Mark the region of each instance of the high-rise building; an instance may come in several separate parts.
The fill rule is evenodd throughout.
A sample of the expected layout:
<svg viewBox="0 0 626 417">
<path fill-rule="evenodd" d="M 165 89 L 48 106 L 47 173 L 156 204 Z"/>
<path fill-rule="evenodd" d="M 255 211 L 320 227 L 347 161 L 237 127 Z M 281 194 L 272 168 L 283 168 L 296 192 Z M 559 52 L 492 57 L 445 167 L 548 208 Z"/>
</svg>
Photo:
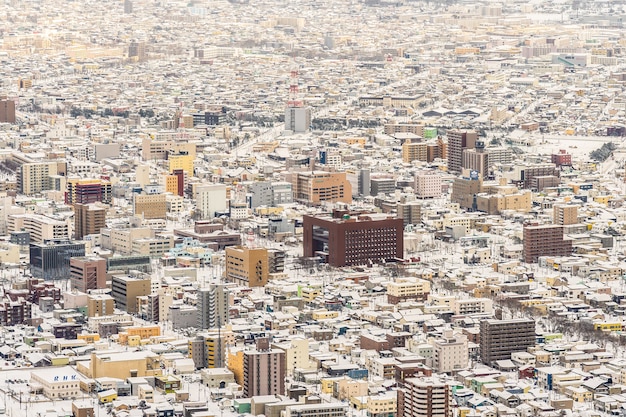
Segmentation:
<svg viewBox="0 0 626 417">
<path fill-rule="evenodd" d="M 310 107 L 294 107 L 288 106 L 285 111 L 285 130 L 291 131 L 295 133 L 301 133 L 306 132 L 310 130 L 311 123 L 311 119 L 312 111 Z"/>
<path fill-rule="evenodd" d="M 67 241 L 47 241 L 43 243 L 30 243 L 30 268 L 32 276 L 46 280 L 69 279 L 70 275 L 70 258 L 75 257 L 80 257 L 85 255 L 85 243 L 74 243 Z"/>
<path fill-rule="evenodd" d="M 445 382 L 435 377 L 429 377 L 427 378 L 406 378 L 403 383 L 404 387 L 398 391 L 398 417 L 453 417 L 452 395 L 451 386 Z"/>
<path fill-rule="evenodd" d="M 493 365 L 495 361 L 504 360 L 510 360 L 513 352 L 525 351 L 530 347 L 535 346 L 535 321 L 528 319 L 498 320 L 491 319 L 480 321 L 480 356 L 481 362 L 489 365 Z"/>
<path fill-rule="evenodd" d="M 111 203 L 112 193 L 112 186 L 109 180 L 94 179 L 70 178 L 67 181 L 67 190 L 65 196 L 65 203 L 70 205 L 77 204 L 89 204 L 99 202 L 107 204 Z"/>
<path fill-rule="evenodd" d="M 215 217 L 217 213 L 225 213 L 228 207 L 227 194 L 227 189 L 225 185 L 221 184 L 203 184 L 194 186 L 194 197 L 196 201 L 196 210 L 198 214 L 197 218 L 206 219 L 211 219 Z"/>
<path fill-rule="evenodd" d="M 323 202 L 335 202 L 352 203 L 352 186 L 348 180 L 345 172 L 330 172 L 316 171 L 314 172 L 298 172 L 293 174 L 292 179 L 292 187 L 294 200 L 307 203 L 315 204 L 319 204 Z"/>
<path fill-rule="evenodd" d="M 219 328 L 200 333 L 194 338 L 189 340 L 188 347 L 189 355 L 193 360 L 196 368 L 222 368 L 226 366 L 226 350 L 228 346 L 234 345 L 234 335 L 230 328 Z"/>
<path fill-rule="evenodd" d="M 458 333 L 456 335 L 451 329 L 447 329 L 443 333 L 442 337 L 433 340 L 433 369 L 439 373 L 456 372 L 466 369 L 469 365 L 469 359 L 468 340 L 466 335 Z"/>
<path fill-rule="evenodd" d="M 539 256 L 569 256 L 572 252 L 572 241 L 564 238 L 563 226 L 556 224 L 546 224 L 540 225 L 537 223 L 526 223 L 523 228 L 523 253 L 524 261 L 528 263 L 537 263 Z"/>
<path fill-rule="evenodd" d="M 418 225 L 421 224 L 421 203 L 416 201 L 410 201 L 412 202 L 401 203 L 397 203 L 397 207 L 396 205 L 398 216 L 399 218 L 403 219 L 403 223 L 405 227 L 409 224 L 414 224 Z"/>
<path fill-rule="evenodd" d="M 448 154 L 448 171 L 455 173 L 461 172 L 462 165 L 463 151 L 465 149 L 469 149 L 474 148 L 478 137 L 477 132 L 473 131 L 459 130 L 451 130 L 447 132 L 448 142 L 447 150 Z"/>
<path fill-rule="evenodd" d="M 402 146 L 402 158 L 404 163 L 409 163 L 415 160 L 427 162 L 428 160 L 428 144 L 419 140 L 411 141 L 413 140 L 406 140 Z"/>
<path fill-rule="evenodd" d="M 436 198 L 442 196 L 442 178 L 440 174 L 435 171 L 420 171 L 415 174 L 415 193 L 418 198 Z"/>
<path fill-rule="evenodd" d="M 151 292 L 151 280 L 148 275 L 142 276 L 113 275 L 111 283 L 111 295 L 115 301 L 117 308 L 123 311 L 133 314 L 138 312 L 137 296 L 148 296 Z"/>
<path fill-rule="evenodd" d="M 485 151 L 484 141 L 476 141 L 475 148 L 473 149 L 464 149 L 462 152 L 462 167 L 480 173 L 482 177 L 486 177 L 489 173 L 491 161 L 490 162 L 489 153 Z"/>
<path fill-rule="evenodd" d="M 553 207 L 553 223 L 560 225 L 570 225 L 578 223 L 578 206 L 573 204 L 555 204 Z"/>
<path fill-rule="evenodd" d="M 74 204 L 74 214 L 75 224 L 74 231 L 75 239 L 79 240 L 88 235 L 100 234 L 101 229 L 106 227 L 106 219 L 107 207 L 100 204 Z"/>
<path fill-rule="evenodd" d="M 481 193 L 483 188 L 482 186 L 483 182 L 481 177 L 476 172 L 472 172 L 469 177 L 458 177 L 453 180 L 452 187 L 451 202 L 459 204 L 461 208 L 469 210 L 477 210 L 476 194 Z"/>
<path fill-rule="evenodd" d="M 267 284 L 269 276 L 269 265 L 268 250 L 265 248 L 250 248 L 242 246 L 230 246 L 225 249 L 225 275 L 227 280 L 242 285 L 250 287 L 261 287 Z"/>
<path fill-rule="evenodd" d="M 31 195 L 50 190 L 55 190 L 57 185 L 54 179 L 57 176 L 62 176 L 66 174 L 66 162 L 49 161 L 44 162 L 30 162 L 21 164 L 17 170 L 17 189 L 20 194 Z M 57 190 L 62 192 L 62 189 Z"/>
<path fill-rule="evenodd" d="M 132 41 L 129 46 L 129 52 L 128 54 L 129 58 L 135 57 L 139 60 L 143 60 L 145 58 L 146 54 L 146 46 L 145 42 L 133 41 Z"/>
<path fill-rule="evenodd" d="M 2 99 L 4 100 L 0 100 L 0 123 L 16 123 L 15 106 L 15 101 L 6 99 Z"/>
<path fill-rule="evenodd" d="M 225 285 L 221 284 L 212 284 L 207 288 L 202 288 L 197 291 L 197 309 L 198 307 L 197 327 L 202 330 L 221 327 L 229 322 L 229 291 Z"/>
<path fill-rule="evenodd" d="M 133 12 L 133 4 L 132 0 L 124 0 L 124 13 L 127 14 L 132 14 Z"/>
<path fill-rule="evenodd" d="M 303 220 L 303 235 L 304 257 L 311 257 L 319 256 L 330 265 L 338 267 L 353 265 L 365 265 L 392 261 L 404 257 L 403 234 L 403 219 L 391 217 L 384 214 L 363 214 L 353 217 L 349 213 L 336 211 L 332 216 L 312 216 L 304 215 Z"/>
<path fill-rule="evenodd" d="M 256 350 L 244 351 L 243 356 L 244 377 L 243 394 L 244 398 L 249 398 L 253 396 L 268 395 L 284 395 L 285 391 L 286 361 L 285 352 L 279 349 L 271 349 L 268 338 L 259 338 L 257 341 L 257 346 Z"/>
<path fill-rule="evenodd" d="M 90 290 L 106 288 L 106 261 L 104 258 L 92 257 L 74 257 L 70 259 L 70 272 L 71 288 L 76 289 L 84 293 L 88 292 Z"/>
</svg>

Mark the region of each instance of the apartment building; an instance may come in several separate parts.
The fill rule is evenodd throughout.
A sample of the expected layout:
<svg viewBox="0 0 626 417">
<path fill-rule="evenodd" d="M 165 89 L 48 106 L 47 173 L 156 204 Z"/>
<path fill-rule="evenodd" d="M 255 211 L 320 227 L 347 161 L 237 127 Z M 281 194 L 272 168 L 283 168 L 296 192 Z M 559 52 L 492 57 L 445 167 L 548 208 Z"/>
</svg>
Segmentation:
<svg viewBox="0 0 626 417">
<path fill-rule="evenodd" d="M 406 378 L 404 381 L 404 387 L 398 391 L 398 417 L 453 417 L 452 393 L 451 386 L 445 382 L 435 377 L 427 378 Z"/>
<path fill-rule="evenodd" d="M 523 261 L 529 263 L 537 263 L 539 256 L 569 256 L 572 252 L 572 240 L 564 238 L 563 226 L 558 224 L 548 224 L 540 225 L 536 223 L 526 223 L 523 228 Z"/>
<path fill-rule="evenodd" d="M 242 246 L 231 246 L 226 248 L 225 261 L 225 276 L 228 281 L 251 287 L 266 286 L 269 276 L 269 269 L 268 250 L 265 248 L 250 248 Z"/>
<path fill-rule="evenodd" d="M 535 321 L 527 319 L 497 320 L 492 319 L 480 321 L 480 352 L 481 362 L 492 366 L 496 361 L 511 359 L 511 353 L 521 351 L 525 351 L 530 347 L 535 346 Z"/>
</svg>

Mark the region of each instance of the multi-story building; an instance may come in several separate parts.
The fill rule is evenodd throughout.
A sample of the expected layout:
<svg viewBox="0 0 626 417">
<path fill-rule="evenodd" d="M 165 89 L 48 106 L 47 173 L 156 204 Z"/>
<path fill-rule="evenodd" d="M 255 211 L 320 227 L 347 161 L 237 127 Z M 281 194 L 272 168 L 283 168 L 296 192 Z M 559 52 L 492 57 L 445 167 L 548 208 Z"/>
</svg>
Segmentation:
<svg viewBox="0 0 626 417">
<path fill-rule="evenodd" d="M 309 107 L 298 107 L 288 106 L 285 111 L 285 130 L 291 131 L 297 133 L 306 132 L 310 130 L 312 113 L 312 109 Z"/>
<path fill-rule="evenodd" d="M 228 208 L 227 191 L 227 187 L 222 184 L 203 184 L 194 186 L 194 196 L 196 203 L 197 217 L 203 219 L 211 219 L 215 217 L 217 213 L 222 213 L 226 212 Z"/>
<path fill-rule="evenodd" d="M 201 330 L 216 328 L 224 325 L 229 322 L 229 290 L 224 284 L 212 284 L 207 288 L 200 288 L 197 292 L 197 314 L 196 327 Z"/>
<path fill-rule="evenodd" d="M 65 195 L 65 203 L 70 205 L 77 204 L 89 204 L 99 202 L 110 204 L 112 196 L 112 186 L 110 181 L 98 179 L 67 178 L 67 189 Z"/>
<path fill-rule="evenodd" d="M 32 195 L 40 193 L 44 191 L 53 190 L 61 191 L 65 189 L 65 184 L 57 184 L 54 178 L 58 176 L 64 176 L 67 171 L 67 167 L 66 162 L 54 161 L 46 161 L 44 162 L 29 162 L 21 164 L 18 168 L 17 173 L 17 188 L 19 193 L 27 195 Z M 62 186 L 64 188 L 57 188 Z"/>
<path fill-rule="evenodd" d="M 226 248 L 225 261 L 225 276 L 228 281 L 251 287 L 266 286 L 269 276 L 269 269 L 268 250 L 265 248 L 250 248 L 242 246 L 231 246 Z"/>
<path fill-rule="evenodd" d="M 398 417 L 453 417 L 452 394 L 451 386 L 445 382 L 435 377 L 429 377 L 427 378 L 406 378 L 404 381 L 404 387 L 398 391 Z"/>
<path fill-rule="evenodd" d="M 573 204 L 555 204 L 553 207 L 553 223 L 559 225 L 570 225 L 578 223 L 578 206 Z"/>
<path fill-rule="evenodd" d="M 393 177 L 383 176 L 377 177 L 371 177 L 370 182 L 370 192 L 372 196 L 392 194 L 396 188 L 396 181 Z"/>
<path fill-rule="evenodd" d="M 141 215 L 145 219 L 166 219 L 167 209 L 166 194 L 133 194 L 133 211 L 135 215 Z"/>
<path fill-rule="evenodd" d="M 404 257 L 403 226 L 403 219 L 381 214 L 363 214 L 353 217 L 349 213 L 336 211 L 332 216 L 303 216 L 303 235 L 304 257 L 311 257 L 320 256 L 322 260 L 330 265 L 338 267 L 352 265 L 365 265 L 393 261 Z"/>
<path fill-rule="evenodd" d="M 335 202 L 352 203 L 352 186 L 348 180 L 345 172 L 329 172 L 315 171 L 313 172 L 297 172 L 292 175 L 292 188 L 294 200 L 306 203 L 315 204 L 319 204 L 323 202 Z"/>
<path fill-rule="evenodd" d="M 496 165 L 501 165 L 510 164 L 512 161 L 512 151 L 510 147 L 486 147 L 485 152 L 489 154 L 488 160 L 489 158 L 489 166 L 490 168 Z"/>
<path fill-rule="evenodd" d="M 106 219 L 107 207 L 103 205 L 95 203 L 87 204 L 80 204 L 76 203 L 74 206 L 74 219 L 75 223 L 74 232 L 75 239 L 81 239 L 86 236 L 96 234 L 100 234 L 101 229 L 106 227 Z"/>
<path fill-rule="evenodd" d="M 402 146 L 402 158 L 404 163 L 410 163 L 414 160 L 428 162 L 428 144 L 419 140 L 406 140 Z"/>
<path fill-rule="evenodd" d="M 145 296 L 151 293 L 151 279 L 147 276 L 139 276 L 113 275 L 111 283 L 111 295 L 115 301 L 117 309 L 133 314 L 138 312 L 138 308 L 137 297 L 141 296 Z"/>
<path fill-rule="evenodd" d="M 271 207 L 275 207 L 281 204 L 287 204 L 293 201 L 292 183 L 284 182 L 278 182 L 260 181 L 251 183 L 248 187 L 248 194 L 246 195 L 246 199 L 248 207 L 253 209 L 262 206 Z"/>
<path fill-rule="evenodd" d="M 555 164 L 557 167 L 566 166 L 571 166 L 572 164 L 572 156 L 565 150 L 561 149 L 558 153 L 553 153 L 551 156 L 551 162 Z"/>
<path fill-rule="evenodd" d="M 92 257 L 72 257 L 70 260 L 70 272 L 71 288 L 76 289 L 81 292 L 86 293 L 90 290 L 106 288 L 106 261 L 104 258 Z"/>
<path fill-rule="evenodd" d="M 189 345 L 188 352 L 193 361 L 196 368 L 221 368 L 225 367 L 226 361 L 226 349 L 230 346 L 234 346 L 235 338 L 233 332 L 228 329 L 219 328 L 197 334 L 195 338 L 189 340 Z"/>
<path fill-rule="evenodd" d="M 253 396 L 268 395 L 283 395 L 285 392 L 285 387 L 286 365 L 285 352 L 279 349 L 271 349 L 267 338 L 259 338 L 257 341 L 257 349 L 243 352 L 243 374 L 244 378 L 243 391 L 244 398 L 249 398 Z"/>
<path fill-rule="evenodd" d="M 535 320 L 526 319 L 500 320 L 490 319 L 480 321 L 480 357 L 482 362 L 488 365 L 493 365 L 495 361 L 511 359 L 511 353 L 521 351 L 525 351 L 530 347 L 535 346 Z"/>
<path fill-rule="evenodd" d="M 122 227 L 118 228 L 111 228 L 101 229 L 101 247 L 125 255 L 131 255 L 133 248 L 133 242 L 138 239 L 154 237 L 155 233 L 151 228 L 145 227 Z"/>
<path fill-rule="evenodd" d="M 66 240 L 70 238 L 70 220 L 61 220 L 37 214 L 15 214 L 7 216 L 7 228 L 9 232 L 28 232 L 30 235 L 30 242 L 37 243 L 42 243 L 48 240 Z"/>
<path fill-rule="evenodd" d="M 482 191 L 482 186 L 483 182 L 479 175 L 472 173 L 470 177 L 459 177 L 455 178 L 452 184 L 452 193 L 450 198 L 452 203 L 457 203 L 462 208 L 469 210 L 477 210 L 476 195 Z"/>
<path fill-rule="evenodd" d="M 387 299 L 390 304 L 396 304 L 408 300 L 425 301 L 430 293 L 430 282 L 424 279 L 409 277 L 401 277 L 387 284 Z"/>
<path fill-rule="evenodd" d="M 474 148 L 478 137 L 477 132 L 473 131 L 455 130 L 451 130 L 447 132 L 448 142 L 447 152 L 448 152 L 448 172 L 458 173 L 461 172 L 463 157 L 463 149 L 470 149 Z"/>
<path fill-rule="evenodd" d="M 15 101 L 6 99 L 2 99 L 0 102 L 0 123 L 16 123 L 15 108 Z"/>
<path fill-rule="evenodd" d="M 21 298 L 16 301 L 7 300 L 0 302 L 0 326 L 13 326 L 17 325 L 28 324 L 32 316 L 32 303 Z"/>
<path fill-rule="evenodd" d="M 442 177 L 435 171 L 420 171 L 415 174 L 415 193 L 418 198 L 434 198 L 442 196 Z"/>
<path fill-rule="evenodd" d="M 489 173 L 491 165 L 489 154 L 485 149 L 485 145 L 483 141 L 476 141 L 474 149 L 464 149 L 462 152 L 462 167 L 470 170 L 479 172 L 485 178 Z"/>
<path fill-rule="evenodd" d="M 32 276 L 46 280 L 66 279 L 70 277 L 70 259 L 73 257 L 81 257 L 85 255 L 85 243 L 74 243 L 67 241 L 47 241 L 43 243 L 31 243 L 29 248 L 30 256 L 30 268 Z"/>
<path fill-rule="evenodd" d="M 108 294 L 89 294 L 87 300 L 87 305 L 88 317 L 94 317 L 109 316 L 114 313 L 115 303 L 114 299 Z"/>
<path fill-rule="evenodd" d="M 440 373 L 457 372 L 467 368 L 469 364 L 469 360 L 468 341 L 467 336 L 459 333 L 455 334 L 451 329 L 446 329 L 440 338 L 436 338 L 432 341 L 433 349 L 433 369 Z"/>
<path fill-rule="evenodd" d="M 288 405 L 285 409 L 284 417 L 343 417 L 350 414 L 348 410 L 349 405 L 347 404 L 336 402 L 332 403 L 318 404 L 308 404 Z"/>
<path fill-rule="evenodd" d="M 422 206 L 420 202 L 414 201 L 403 203 L 397 203 L 396 207 L 398 216 L 399 218 L 403 219 L 403 223 L 405 227 L 409 224 L 421 224 L 421 212 Z"/>
<path fill-rule="evenodd" d="M 424 124 L 408 123 L 389 123 L 384 125 L 384 133 L 388 135 L 392 135 L 396 133 L 411 133 L 418 136 L 423 137 L 424 135 Z"/>
<path fill-rule="evenodd" d="M 523 250 L 524 262 L 531 263 L 537 263 L 539 256 L 567 256 L 572 254 L 572 240 L 564 238 L 563 226 L 556 224 L 546 224 L 540 225 L 537 223 L 526 223 L 523 228 Z"/>
</svg>

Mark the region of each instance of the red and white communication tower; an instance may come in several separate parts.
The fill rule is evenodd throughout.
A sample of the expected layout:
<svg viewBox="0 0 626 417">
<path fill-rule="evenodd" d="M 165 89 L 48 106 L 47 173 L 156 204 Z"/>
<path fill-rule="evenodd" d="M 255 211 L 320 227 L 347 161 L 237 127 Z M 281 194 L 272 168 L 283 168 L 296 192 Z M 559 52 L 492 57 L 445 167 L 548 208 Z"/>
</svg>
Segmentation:
<svg viewBox="0 0 626 417">
<path fill-rule="evenodd" d="M 287 105 L 288 107 L 293 108 L 298 108 L 303 106 L 303 103 L 299 95 L 299 69 L 297 68 L 291 69 L 290 76 L 289 99 Z"/>
</svg>

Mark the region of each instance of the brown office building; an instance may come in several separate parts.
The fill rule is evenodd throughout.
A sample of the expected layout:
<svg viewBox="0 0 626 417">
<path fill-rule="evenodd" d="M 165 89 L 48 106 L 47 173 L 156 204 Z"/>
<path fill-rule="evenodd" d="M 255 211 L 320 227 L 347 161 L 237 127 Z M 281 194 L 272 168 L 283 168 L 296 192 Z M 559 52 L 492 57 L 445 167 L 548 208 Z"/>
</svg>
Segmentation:
<svg viewBox="0 0 626 417">
<path fill-rule="evenodd" d="M 142 296 L 148 296 L 151 292 L 151 279 L 146 274 L 146 278 L 140 277 L 133 277 L 122 275 L 115 275 L 112 277 L 111 288 L 111 295 L 118 309 L 133 314 L 138 313 L 138 308 L 137 297 Z"/>
<path fill-rule="evenodd" d="M 15 102 L 12 100 L 8 100 L 4 99 L 0 101 L 0 123 L 16 123 L 15 106 Z"/>
<path fill-rule="evenodd" d="M 408 378 L 404 380 L 402 389 L 398 390 L 398 401 L 397 403 L 398 417 L 453 417 L 452 391 L 451 386 L 446 382 L 433 377 L 427 377 L 425 378 Z"/>
<path fill-rule="evenodd" d="M 535 346 L 535 320 L 526 319 L 500 320 L 490 319 L 480 321 L 480 356 L 481 362 L 489 365 L 493 365 L 495 361 L 504 360 L 510 360 L 512 352 L 526 351 L 530 347 Z"/>
<path fill-rule="evenodd" d="M 244 372 L 243 394 L 244 398 L 250 398 L 254 396 L 269 395 L 284 395 L 285 391 L 286 361 L 285 351 L 278 349 L 269 349 L 269 340 L 265 338 L 257 339 L 257 350 L 244 352 L 243 362 Z"/>
<path fill-rule="evenodd" d="M 269 276 L 268 251 L 266 248 L 250 248 L 242 246 L 230 246 L 225 249 L 225 271 L 226 279 L 231 282 L 250 287 L 266 286 Z"/>
<path fill-rule="evenodd" d="M 455 173 L 461 172 L 463 157 L 463 150 L 475 148 L 475 145 L 478 137 L 477 132 L 473 131 L 457 130 L 452 130 L 447 132 L 448 142 L 448 171 Z"/>
<path fill-rule="evenodd" d="M 75 239 L 81 239 L 85 236 L 95 234 L 100 234 L 102 228 L 106 228 L 106 217 L 107 207 L 100 204 L 74 204 L 75 228 Z"/>
<path fill-rule="evenodd" d="M 352 203 L 352 185 L 348 180 L 345 172 L 331 172 L 317 171 L 315 172 L 302 172 L 294 173 L 291 179 L 294 199 L 305 203 L 318 204 L 325 202 L 335 202 Z"/>
<path fill-rule="evenodd" d="M 523 252 L 524 262 L 529 263 L 537 263 L 539 256 L 569 256 L 572 252 L 572 241 L 568 239 L 564 239 L 563 225 L 548 224 L 540 225 L 536 223 L 526 223 L 523 229 Z"/>
<path fill-rule="evenodd" d="M 337 267 L 356 265 L 367 265 L 373 263 L 381 263 L 403 258 L 403 219 L 393 217 L 383 214 L 362 214 L 353 216 L 345 212 L 335 211 L 332 216 L 303 216 L 303 234 L 304 256 L 309 257 L 320 256 L 329 265 Z"/>
<path fill-rule="evenodd" d="M 558 204 L 553 206 L 553 222 L 558 225 L 570 225 L 578 223 L 578 206 L 573 204 Z"/>
<path fill-rule="evenodd" d="M 89 290 L 106 288 L 106 261 L 104 258 L 94 257 L 74 257 L 70 259 L 70 272 L 71 288 L 76 289 L 84 293 L 88 292 Z"/>
<path fill-rule="evenodd" d="M 166 194 L 143 194 L 145 195 L 134 194 L 134 215 L 143 215 L 143 219 L 165 219 L 166 217 L 167 209 Z"/>
</svg>

